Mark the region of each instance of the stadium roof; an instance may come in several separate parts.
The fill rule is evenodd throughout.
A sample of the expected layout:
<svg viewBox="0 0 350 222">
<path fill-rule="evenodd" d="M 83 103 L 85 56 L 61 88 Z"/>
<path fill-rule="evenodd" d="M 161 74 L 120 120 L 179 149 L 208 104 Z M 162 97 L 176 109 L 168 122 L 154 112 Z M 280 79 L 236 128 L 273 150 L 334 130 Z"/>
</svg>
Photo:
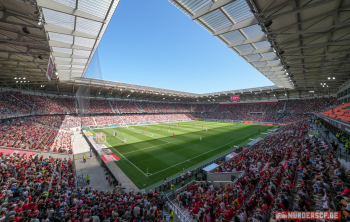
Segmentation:
<svg viewBox="0 0 350 222">
<path fill-rule="evenodd" d="M 218 0 L 214 1 L 210 0 L 168 0 L 183 12 L 217 38 L 249 63 L 278 86 L 285 88 L 293 88 L 293 84 L 285 74 L 285 69 L 279 58 L 272 48 L 268 38 L 263 31 L 251 9 L 245 0 Z"/>
<path fill-rule="evenodd" d="M 55 59 L 56 69 L 59 74 L 59 78 L 64 81 L 76 77 L 83 77 L 92 58 L 120 0 L 96 0 L 92 1 L 88 0 L 37 0 L 38 5 L 42 10 L 45 23 L 44 28 L 48 35 L 48 41 Z"/>
<path fill-rule="evenodd" d="M 278 99 L 283 99 L 300 98 L 320 96 L 327 96 L 335 94 L 328 91 L 302 91 L 277 87 L 278 86 L 271 86 L 252 88 L 210 93 L 203 94 L 199 94 L 165 89 L 113 81 L 82 77 L 60 83 L 59 87 L 57 88 L 61 95 L 74 96 L 80 86 L 89 86 L 90 96 L 95 97 L 125 99 L 147 100 L 170 101 L 176 102 L 180 101 L 195 102 L 227 102 L 230 98 L 231 95 L 240 95 L 241 101 L 252 101 L 256 102 L 263 101 L 274 101 Z M 52 93 L 52 87 L 45 87 L 45 92 Z"/>
<path fill-rule="evenodd" d="M 97 95 L 101 94 L 122 97 L 162 99 L 172 99 L 171 95 L 177 94 L 183 96 L 181 100 L 196 101 L 205 101 L 211 97 L 219 97 L 218 100 L 228 100 L 228 95 L 241 94 L 243 99 L 255 99 L 270 98 L 273 94 L 282 99 L 293 95 L 301 97 L 310 93 L 321 95 L 334 94 L 341 84 L 349 80 L 348 64 L 350 49 L 349 9 L 350 0 L 312 0 L 305 3 L 300 0 L 250 0 L 168 0 L 171 2 L 274 82 L 277 86 L 247 89 L 201 94 L 197 94 L 117 82 L 84 78 L 84 74 L 120 0 L 2 0 L 0 6 L 0 86 L 35 91 L 75 94 L 79 85 L 90 84 L 92 89 L 91 93 Z M 59 78 L 54 77 L 50 84 L 45 76 L 50 52 L 53 55 Z M 159 94 L 143 94 L 141 89 L 152 91 Z M 118 87 L 126 88 L 121 91 Z M 112 88 L 118 88 L 118 92 Z"/>
<path fill-rule="evenodd" d="M 349 80 L 348 65 L 350 49 L 349 9 L 350 5 L 350 0 L 312 0 L 308 1 L 296 0 L 168 0 L 188 16 L 225 44 L 278 86 L 285 88 L 302 88 L 306 90 L 329 87 L 337 88 L 344 82 Z"/>
<path fill-rule="evenodd" d="M 2 65 L 0 79 L 3 79 L 7 85 L 28 88 L 39 86 L 42 84 L 47 84 L 46 73 L 50 52 L 54 58 L 55 66 L 60 81 L 66 81 L 72 78 L 80 77 L 84 76 L 88 66 L 97 48 L 119 2 L 118 0 L 9 0 L 0 2 L 1 13 L 0 26 L 0 59 Z M 57 77 L 53 77 L 53 84 L 59 84 Z M 24 84 L 23 76 L 26 79 Z"/>
</svg>

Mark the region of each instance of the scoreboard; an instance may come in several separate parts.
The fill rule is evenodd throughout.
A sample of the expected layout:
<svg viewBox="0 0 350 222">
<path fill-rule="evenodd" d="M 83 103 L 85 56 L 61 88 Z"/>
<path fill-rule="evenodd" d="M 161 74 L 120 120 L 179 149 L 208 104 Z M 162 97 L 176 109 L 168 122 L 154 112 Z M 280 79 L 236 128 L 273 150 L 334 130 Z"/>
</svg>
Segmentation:
<svg viewBox="0 0 350 222">
<path fill-rule="evenodd" d="M 231 95 L 230 97 L 230 101 L 233 102 L 240 102 L 240 95 Z"/>
</svg>

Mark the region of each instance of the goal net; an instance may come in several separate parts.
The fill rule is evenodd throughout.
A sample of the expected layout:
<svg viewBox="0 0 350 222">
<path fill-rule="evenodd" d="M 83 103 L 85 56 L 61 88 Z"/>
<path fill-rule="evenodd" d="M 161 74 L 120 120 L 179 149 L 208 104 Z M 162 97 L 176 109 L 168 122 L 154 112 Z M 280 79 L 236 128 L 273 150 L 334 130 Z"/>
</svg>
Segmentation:
<svg viewBox="0 0 350 222">
<path fill-rule="evenodd" d="M 94 136 L 94 140 L 95 140 L 97 144 L 106 142 L 106 135 L 104 133 L 100 132 L 98 134 L 97 132 Z"/>
</svg>

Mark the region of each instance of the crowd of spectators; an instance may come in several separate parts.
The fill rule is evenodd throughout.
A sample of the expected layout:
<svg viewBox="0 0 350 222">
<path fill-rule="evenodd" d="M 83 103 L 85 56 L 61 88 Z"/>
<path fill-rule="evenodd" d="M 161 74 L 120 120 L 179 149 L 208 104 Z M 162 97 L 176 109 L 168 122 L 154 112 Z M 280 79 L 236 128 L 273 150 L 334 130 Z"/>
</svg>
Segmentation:
<svg viewBox="0 0 350 222">
<path fill-rule="evenodd" d="M 175 121 L 205 117 L 209 119 L 230 119 L 234 120 L 279 122 L 285 124 L 259 142 L 217 167 L 215 172 L 243 172 L 243 176 L 233 183 L 216 186 L 209 182 L 195 183 L 186 187 L 185 191 L 176 193 L 176 203 L 197 221 L 213 221 L 258 222 L 274 216 L 276 211 L 338 210 L 332 201 L 339 201 L 350 193 L 350 186 L 345 190 L 346 179 L 343 174 L 331 148 L 320 139 L 309 139 L 308 132 L 312 119 L 304 113 L 325 109 L 336 103 L 336 99 L 319 99 L 280 101 L 276 103 L 225 105 L 210 104 L 206 105 L 201 104 L 197 105 L 124 101 L 90 100 L 90 106 L 87 112 L 96 113 L 109 113 L 118 112 L 123 114 L 100 114 L 82 117 L 67 115 L 33 116 L 15 120 L 9 124 L 0 124 L 0 146 L 30 150 L 45 151 L 72 154 L 70 133 L 63 130 L 80 126 L 80 120 L 85 125 L 129 124 L 147 122 Z M 69 159 L 44 158 L 36 156 L 27 157 L 15 154 L 11 156 L 0 153 L 1 200 L 0 221 L 38 222 L 75 221 L 154 221 L 161 222 L 163 203 L 158 197 L 158 192 L 140 193 L 127 193 L 98 191 L 91 187 L 79 188 L 75 185 L 74 163 Z M 74 99 L 36 96 L 4 91 L 0 95 L 0 115 L 40 110 L 44 112 L 75 112 L 76 106 Z M 170 112 L 159 115 L 157 112 Z M 295 191 L 298 197 L 292 196 Z M 152 112 L 157 114 L 141 114 Z"/>
<path fill-rule="evenodd" d="M 314 121 L 302 120 L 281 127 L 250 148 L 245 150 L 231 159 L 216 168 L 216 172 L 230 172 L 241 171 L 244 175 L 233 183 L 223 184 L 216 186 L 209 182 L 195 183 L 187 186 L 185 191 L 176 193 L 176 202 L 193 218 L 197 221 L 231 221 L 244 222 L 263 221 L 268 218 L 273 218 L 276 211 L 337 210 L 332 200 L 338 201 L 343 200 L 343 196 L 350 192 L 350 187 L 345 187 L 346 180 L 332 151 L 321 139 L 309 139 L 308 135 L 309 123 Z M 75 187 L 75 179 L 74 162 L 69 159 L 44 158 L 37 156 L 21 156 L 15 153 L 11 156 L 0 153 L 1 165 L 2 192 L 0 196 L 2 202 L 0 216 L 0 221 L 21 221 L 22 218 L 29 221 L 41 222 L 58 221 L 164 221 L 161 216 L 164 203 L 158 196 L 158 192 L 140 193 L 124 193 L 115 191 L 111 192 L 98 191 L 91 187 Z M 297 196 L 292 196 L 295 191 Z"/>
<path fill-rule="evenodd" d="M 320 98 L 278 101 L 277 103 L 267 103 L 241 104 L 219 105 L 218 103 L 212 104 L 187 104 L 179 103 L 138 101 L 126 100 L 118 100 L 90 99 L 84 109 L 84 113 L 118 113 L 122 114 L 127 113 L 205 113 L 208 119 L 221 119 L 254 121 L 273 122 L 278 122 L 283 116 L 279 115 L 283 111 L 289 113 L 303 114 L 309 112 L 322 111 L 336 104 L 336 98 Z M 78 104 L 75 99 L 66 97 L 55 97 L 32 95 L 16 92 L 8 91 L 0 93 L 0 115 L 4 116 L 14 114 L 27 114 L 31 112 L 42 113 L 61 113 L 77 113 Z"/>
<path fill-rule="evenodd" d="M 90 99 L 88 107 L 84 109 L 84 112 L 91 113 L 112 113 L 112 107 L 108 100 L 100 100 Z"/>
<path fill-rule="evenodd" d="M 291 100 L 287 100 L 286 103 L 286 109 L 289 111 L 296 113 L 318 112 L 321 112 L 325 110 L 331 106 L 333 106 L 337 104 L 337 98 L 333 97 L 329 97 L 331 98 L 315 98 L 309 99 Z"/>
<path fill-rule="evenodd" d="M 16 114 L 29 113 L 31 109 L 25 104 L 21 102 L 13 96 L 10 92 L 6 91 L 7 92 L 0 92 L 0 116 L 5 116 L 12 115 Z"/>
<path fill-rule="evenodd" d="M 174 121 L 185 120 L 194 119 L 194 116 L 191 114 L 127 114 L 117 115 L 109 114 L 106 114 L 102 115 L 96 115 L 87 117 L 83 117 L 83 122 L 85 126 L 95 125 L 99 125 L 122 124 L 132 124 L 150 122 L 159 122 Z"/>
<path fill-rule="evenodd" d="M 299 121 L 306 119 L 308 119 L 310 115 L 306 114 L 289 114 L 284 116 L 280 119 L 279 124 L 288 124 Z"/>
<path fill-rule="evenodd" d="M 276 103 L 248 104 L 238 104 L 220 105 L 215 112 L 209 113 L 206 116 L 207 119 L 236 120 L 241 121 L 273 122 L 285 124 L 297 121 L 302 119 L 305 117 L 304 114 L 321 110 L 325 110 L 331 106 L 336 104 L 336 98 L 330 97 L 332 98 L 319 98 L 296 100 L 287 100 L 279 101 Z"/>
<path fill-rule="evenodd" d="M 158 192 L 140 193 L 131 192 L 127 193 L 115 191 L 99 191 L 91 187 L 77 187 L 75 183 L 76 179 L 74 162 L 70 159 L 52 158 L 44 158 L 37 155 L 33 156 L 20 155 L 15 153 L 11 155 L 5 155 L 0 152 L 1 190 L 1 200 L 0 221 L 10 222 L 64 222 L 62 221 L 86 222 L 90 221 L 97 222 L 103 221 L 107 222 L 122 221 L 162 221 L 162 211 L 164 204 L 163 198 L 158 198 Z"/>
<path fill-rule="evenodd" d="M 244 173 L 237 182 L 224 185 L 215 186 L 207 182 L 195 184 L 188 186 L 186 190 L 177 194 L 177 201 L 180 206 L 189 211 L 189 215 L 198 221 L 235 221 L 239 222 L 252 221 L 264 221 L 268 216 L 270 208 L 276 200 L 277 191 L 281 183 L 289 185 L 290 193 L 295 173 L 295 163 L 297 163 L 299 153 L 303 151 L 303 138 L 306 134 L 308 123 L 307 121 L 300 121 L 300 122 L 283 126 L 276 132 L 268 136 L 263 140 L 254 145 L 252 149 L 247 149 L 237 155 L 231 160 L 218 166 L 215 172 L 233 172 L 240 171 Z M 291 193 L 282 196 L 291 198 Z"/>
<path fill-rule="evenodd" d="M 67 129 L 71 128 L 78 127 L 80 126 L 79 119 L 76 117 L 68 115 L 53 115 L 49 116 L 45 115 L 46 116 L 35 116 L 29 117 L 30 119 L 39 123 L 45 126 L 58 129 Z"/>
<path fill-rule="evenodd" d="M 340 210 L 338 204 L 343 202 L 343 214 L 348 215 L 349 210 L 344 208 L 350 206 L 344 198 L 349 201 L 350 187 L 348 183 L 332 150 L 322 139 L 308 137 L 308 130 L 314 121 L 309 118 L 280 127 L 276 132 L 272 133 L 249 149 L 245 150 L 216 168 L 216 172 L 234 172 L 239 171 L 243 172 L 239 179 L 225 185 L 221 183 L 215 186 L 211 182 L 194 183 L 184 188 L 186 189 L 176 193 L 176 198 L 174 202 L 182 208 L 182 214 L 196 221 L 212 221 L 259 222 L 274 217 L 276 211 L 308 211 L 312 210 L 325 211 L 331 211 Z"/>
<path fill-rule="evenodd" d="M 16 148 L 28 150 L 45 151 L 70 154 L 72 153 L 71 140 L 70 132 L 60 131 L 57 129 L 43 125 L 35 120 L 30 118 L 24 120 L 20 120 L 16 121 L 11 124 L 0 124 L 0 146 L 11 148 Z"/>
<path fill-rule="evenodd" d="M 63 98 L 43 96 L 33 95 L 24 94 L 19 92 L 6 91 L 0 93 L 0 116 L 15 115 L 30 114 L 31 112 L 42 113 L 71 113 L 76 112 L 75 100 L 70 98 Z"/>
</svg>

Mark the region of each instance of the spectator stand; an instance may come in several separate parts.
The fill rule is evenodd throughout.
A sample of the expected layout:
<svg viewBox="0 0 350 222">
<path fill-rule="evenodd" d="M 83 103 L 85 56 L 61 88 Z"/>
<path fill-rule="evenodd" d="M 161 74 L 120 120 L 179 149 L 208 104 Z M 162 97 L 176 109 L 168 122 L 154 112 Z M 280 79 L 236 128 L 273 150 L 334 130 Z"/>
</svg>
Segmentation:
<svg viewBox="0 0 350 222">
<path fill-rule="evenodd" d="M 12 148 L 1 146 L 0 145 L 0 150 L 3 149 L 10 151 L 8 152 L 14 151 L 11 153 L 17 153 L 23 151 L 28 152 L 32 152 L 38 155 L 44 155 L 42 156 L 47 157 L 51 156 L 57 158 L 68 158 L 73 157 L 74 160 L 74 155 L 72 154 L 60 153 L 45 151 L 31 150 L 27 150 L 16 148 Z"/>
<path fill-rule="evenodd" d="M 184 194 L 185 191 L 189 189 L 192 185 L 196 185 L 200 184 L 205 183 L 213 184 L 214 187 L 217 187 L 221 185 L 225 185 L 225 186 L 229 184 L 231 185 L 231 187 L 242 177 L 240 176 L 240 177 L 235 179 L 232 183 L 232 181 L 192 181 L 185 185 L 185 186 L 178 189 L 166 196 L 167 204 L 167 205 L 178 217 L 182 222 L 190 222 L 194 221 L 189 211 L 185 208 L 181 208 L 179 204 L 177 204 L 177 197 L 180 195 Z"/>
<path fill-rule="evenodd" d="M 347 151 L 343 143 L 339 142 L 337 138 L 333 133 L 329 132 L 329 137 L 328 139 L 325 133 L 326 129 L 323 125 L 319 130 L 319 137 L 322 138 L 323 141 L 327 143 L 327 144 L 330 148 L 334 149 L 332 144 L 332 140 L 338 143 L 338 147 L 335 153 L 334 154 L 336 157 L 347 162 L 350 162 L 350 153 L 347 153 Z"/>
<path fill-rule="evenodd" d="M 326 142 L 330 148 L 334 151 L 334 146 L 335 142 L 338 145 L 336 151 L 334 154 L 336 157 L 347 162 L 350 162 L 350 153 L 347 153 L 347 151 L 344 145 L 334 134 L 338 132 L 342 132 L 346 135 L 347 133 L 341 130 L 343 127 L 337 128 L 342 125 L 338 124 L 333 124 L 335 125 L 325 122 L 327 121 L 323 121 L 323 123 L 321 126 L 319 125 L 316 126 L 317 130 L 319 133 L 319 137 L 322 137 L 322 140 Z M 321 118 L 324 116 L 317 114 L 314 115 L 317 117 Z M 329 130 L 328 137 L 325 132 L 328 128 L 328 132 Z M 344 123 L 345 126 L 349 124 L 345 123 Z M 350 129 L 350 126 L 348 126 L 348 129 Z"/>
</svg>

